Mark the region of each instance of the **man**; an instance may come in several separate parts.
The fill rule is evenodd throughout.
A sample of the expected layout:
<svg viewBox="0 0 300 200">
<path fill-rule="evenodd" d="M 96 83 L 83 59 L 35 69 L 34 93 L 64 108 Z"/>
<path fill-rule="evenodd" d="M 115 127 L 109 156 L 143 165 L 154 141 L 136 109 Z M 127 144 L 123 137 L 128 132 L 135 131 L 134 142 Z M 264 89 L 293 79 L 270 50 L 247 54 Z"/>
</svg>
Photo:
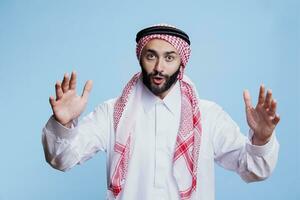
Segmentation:
<svg viewBox="0 0 300 200">
<path fill-rule="evenodd" d="M 190 41 L 188 35 L 180 29 L 165 25 L 157 25 L 141 30 L 136 37 L 137 46 L 136 52 L 141 68 L 141 73 L 135 74 L 125 87 L 120 97 L 109 100 L 100 105 L 91 113 L 78 122 L 78 118 L 85 108 L 92 85 L 91 81 L 86 82 L 82 96 L 76 95 L 76 73 L 72 72 L 71 77 L 65 74 L 62 83 L 56 82 L 56 99 L 50 96 L 50 103 L 54 113 L 43 130 L 43 144 L 47 162 L 56 169 L 65 171 L 77 164 L 81 164 L 99 151 L 107 152 L 107 182 L 108 188 L 107 199 L 136 200 L 171 199 L 169 200 L 193 199 L 210 200 L 214 199 L 214 161 L 226 169 L 234 170 L 247 182 L 263 180 L 269 176 L 276 165 L 279 147 L 274 130 L 279 121 L 279 117 L 276 113 L 276 103 L 269 89 L 266 94 L 264 86 L 260 87 L 258 102 L 255 108 L 251 104 L 249 91 L 244 91 L 244 97 L 247 121 L 250 129 L 248 138 L 241 134 L 238 127 L 229 116 L 215 103 L 205 100 L 199 99 L 194 84 L 183 73 L 190 55 Z"/>
</svg>

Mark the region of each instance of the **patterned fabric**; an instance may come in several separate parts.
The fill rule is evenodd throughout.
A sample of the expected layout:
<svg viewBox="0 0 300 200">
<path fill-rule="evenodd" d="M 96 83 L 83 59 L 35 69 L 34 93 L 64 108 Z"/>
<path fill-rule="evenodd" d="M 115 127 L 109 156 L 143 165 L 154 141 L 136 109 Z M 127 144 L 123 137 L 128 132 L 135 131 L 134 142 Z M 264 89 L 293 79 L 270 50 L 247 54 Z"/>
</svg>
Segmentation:
<svg viewBox="0 0 300 200">
<path fill-rule="evenodd" d="M 113 193 L 114 196 L 116 196 L 120 193 L 122 188 L 121 186 L 125 180 L 127 171 L 130 151 L 130 145 L 131 133 L 126 131 L 128 129 L 122 129 L 126 132 L 117 131 L 120 120 L 123 113 L 126 105 L 129 99 L 129 95 L 136 84 L 141 74 L 136 74 L 128 83 L 123 90 L 121 97 L 115 103 L 113 116 L 114 118 L 114 127 L 116 135 L 116 140 L 114 148 L 115 152 L 112 167 L 113 171 L 113 175 L 111 177 L 110 189 Z M 129 128 L 130 124 L 131 123 L 127 123 Z"/>
<path fill-rule="evenodd" d="M 192 194 L 196 189 L 197 181 L 197 168 L 199 152 L 200 148 L 202 131 L 201 122 L 201 116 L 199 108 L 197 92 L 193 84 L 187 76 L 183 76 L 183 70 L 187 63 L 190 55 L 190 47 L 185 41 L 180 38 L 174 36 L 154 34 L 141 38 L 137 45 L 136 51 L 138 59 L 140 59 L 142 48 L 152 39 L 162 39 L 167 41 L 171 44 L 178 50 L 181 60 L 181 72 L 178 78 L 181 92 L 181 111 L 180 124 L 177 136 L 173 159 L 173 174 L 176 180 L 179 189 L 179 193 L 182 200 L 187 200 L 191 198 Z M 127 171 L 130 160 L 130 155 L 132 146 L 131 139 L 135 123 L 137 113 L 142 104 L 141 99 L 142 89 L 141 84 L 137 84 L 140 79 L 141 81 L 141 73 L 136 73 L 125 87 L 121 95 L 116 102 L 113 115 L 114 117 L 115 143 L 111 168 L 109 189 L 116 198 L 120 193 L 126 180 Z"/>
<path fill-rule="evenodd" d="M 200 119 L 201 121 L 201 116 L 198 103 L 197 96 L 194 92 L 193 87 L 184 79 L 180 81 L 181 91 L 182 96 L 181 99 L 181 119 L 179 131 L 177 137 L 175 150 L 173 159 L 173 163 L 174 175 L 177 181 L 179 189 L 181 199 L 191 199 L 192 192 L 196 190 L 197 178 L 197 169 L 199 152 L 200 148 L 201 140 L 202 129 Z"/>
</svg>

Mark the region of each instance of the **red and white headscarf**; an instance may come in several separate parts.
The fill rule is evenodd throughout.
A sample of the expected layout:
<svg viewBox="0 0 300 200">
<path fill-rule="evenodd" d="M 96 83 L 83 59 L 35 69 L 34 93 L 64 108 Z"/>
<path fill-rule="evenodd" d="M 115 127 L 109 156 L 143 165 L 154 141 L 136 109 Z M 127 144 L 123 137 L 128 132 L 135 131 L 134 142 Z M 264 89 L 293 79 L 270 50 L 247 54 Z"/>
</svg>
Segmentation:
<svg viewBox="0 0 300 200">
<path fill-rule="evenodd" d="M 200 148 L 202 131 L 201 122 L 201 116 L 199 108 L 198 97 L 195 87 L 188 77 L 183 75 L 184 69 L 188 61 L 191 52 L 189 44 L 179 37 L 163 34 L 154 34 L 142 37 L 138 42 L 136 48 L 136 52 L 138 59 L 140 59 L 142 48 L 152 39 L 161 39 L 167 41 L 177 49 L 181 59 L 181 69 L 178 77 L 181 91 L 181 111 L 180 124 L 177 136 L 173 159 L 173 174 L 177 182 L 180 196 L 182 200 L 187 200 L 191 198 L 192 194 L 196 189 L 197 181 L 197 169 L 199 153 Z M 138 82 L 143 74 L 137 72 L 127 84 L 124 89 L 121 96 L 117 100 L 114 107 L 114 118 L 115 140 L 114 152 L 112 161 L 110 179 L 109 189 L 116 198 L 120 192 L 121 192 L 127 176 L 128 166 L 130 163 L 132 130 L 134 129 L 135 119 L 137 111 L 136 107 L 142 104 L 141 100 L 142 88 Z"/>
</svg>

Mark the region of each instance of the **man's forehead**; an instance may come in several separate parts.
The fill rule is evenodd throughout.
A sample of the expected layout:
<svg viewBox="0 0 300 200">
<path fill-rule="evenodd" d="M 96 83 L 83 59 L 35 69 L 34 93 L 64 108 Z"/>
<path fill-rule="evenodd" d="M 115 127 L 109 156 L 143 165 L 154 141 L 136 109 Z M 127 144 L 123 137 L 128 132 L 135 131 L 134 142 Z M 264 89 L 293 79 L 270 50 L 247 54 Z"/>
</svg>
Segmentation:
<svg viewBox="0 0 300 200">
<path fill-rule="evenodd" d="M 178 54 L 178 52 L 176 48 L 168 42 L 162 39 L 153 39 L 149 41 L 145 46 L 143 50 L 148 51 L 146 50 L 151 50 L 159 52 L 164 52 L 162 53 L 169 52 L 173 52 Z"/>
</svg>

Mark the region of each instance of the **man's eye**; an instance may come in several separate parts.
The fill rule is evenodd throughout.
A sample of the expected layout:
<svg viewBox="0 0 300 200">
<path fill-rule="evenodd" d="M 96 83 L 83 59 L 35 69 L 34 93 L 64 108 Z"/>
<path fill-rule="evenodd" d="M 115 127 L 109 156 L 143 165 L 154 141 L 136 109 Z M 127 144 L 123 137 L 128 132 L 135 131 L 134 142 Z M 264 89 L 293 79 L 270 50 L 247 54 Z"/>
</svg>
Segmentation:
<svg viewBox="0 0 300 200">
<path fill-rule="evenodd" d="M 169 62 L 174 60 L 174 57 L 172 56 L 167 56 L 166 58 L 166 62 L 167 60 Z"/>
<path fill-rule="evenodd" d="M 146 57 L 147 59 L 151 60 L 155 58 L 156 57 L 152 54 L 147 54 Z"/>
</svg>

